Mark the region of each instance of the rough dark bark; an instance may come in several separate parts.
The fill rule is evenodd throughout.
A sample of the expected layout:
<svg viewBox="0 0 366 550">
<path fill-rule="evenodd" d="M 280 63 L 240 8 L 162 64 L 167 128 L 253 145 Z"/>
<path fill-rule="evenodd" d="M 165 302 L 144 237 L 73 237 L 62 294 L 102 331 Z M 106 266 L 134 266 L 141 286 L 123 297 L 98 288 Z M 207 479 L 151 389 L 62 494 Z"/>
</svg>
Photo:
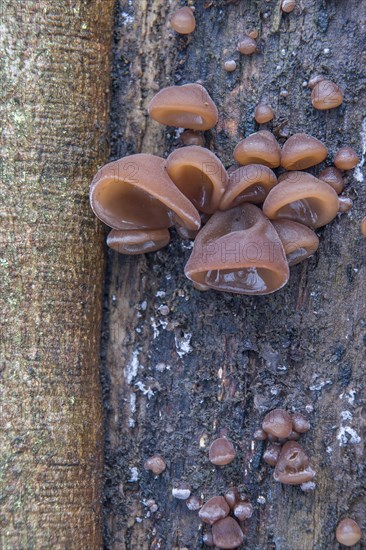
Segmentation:
<svg viewBox="0 0 366 550">
<path fill-rule="evenodd" d="M 183 479 L 191 484 L 193 493 L 208 498 L 230 485 L 245 484 L 256 512 L 247 523 L 246 549 L 308 550 L 337 548 L 335 526 L 342 514 L 351 514 L 365 528 L 366 493 L 364 484 L 366 399 L 365 394 L 365 245 L 358 228 L 365 211 L 365 188 L 360 170 L 356 180 L 352 173 L 347 174 L 346 195 L 354 198 L 354 209 L 319 231 L 320 246 L 316 256 L 292 269 L 290 284 L 272 296 L 254 298 L 195 291 L 182 272 L 191 248 L 175 236 L 166 250 L 145 256 L 128 258 L 110 252 L 105 307 L 103 368 L 106 415 L 106 546 L 111 549 L 202 548 L 199 517 L 171 497 L 173 481 Z M 252 112 L 258 100 L 267 100 L 276 110 L 275 130 L 281 123 L 292 133 L 305 131 L 325 141 L 332 157 L 338 147 L 348 143 L 364 155 L 366 137 L 364 52 L 366 4 L 355 0 L 301 0 L 293 14 L 281 16 L 278 0 L 229 3 L 215 0 L 196 3 L 197 31 L 190 37 L 179 37 L 171 32 L 166 21 L 176 6 L 159 0 L 132 3 L 120 0 L 114 53 L 113 158 L 141 151 L 164 155 L 179 144 L 174 132 L 146 118 L 147 102 L 160 87 L 202 79 L 220 110 L 219 126 L 206 135 L 208 146 L 230 167 L 234 146 L 240 138 L 256 130 Z M 304 494 L 298 488 L 281 486 L 272 479 L 272 470 L 261 461 L 262 444 L 253 442 L 252 435 L 266 411 L 277 406 L 304 412 L 307 405 L 313 430 L 301 439 L 317 472 L 316 493 Z M 302 83 L 322 71 L 346 90 L 343 107 L 326 113 L 313 110 L 309 91 Z M 220 471 L 208 464 L 208 442 L 222 432 L 227 433 L 239 450 L 237 460 Z M 238 38 L 250 27 L 259 29 L 259 54 L 240 58 L 235 51 Z M 143 469 L 144 460 L 157 451 L 167 459 L 168 470 L 157 479 Z M 222 62 L 234 56 L 239 68 L 232 74 L 224 73 Z M 149 516 L 143 500 L 155 498 L 160 511 Z M 167 305 L 171 313 L 164 317 L 158 308 Z"/>
<path fill-rule="evenodd" d="M 97 166 L 105 160 L 108 153 L 106 133 L 113 0 L 56 2 L 44 0 L 7 1 L 1 6 L 1 71 L 3 114 L 2 120 L 1 245 L 1 355 L 2 413 L 0 546 L 4 549 L 96 549 L 101 547 L 100 495 L 102 468 L 101 400 L 98 367 L 103 266 L 102 231 L 88 205 L 89 182 Z"/>
</svg>

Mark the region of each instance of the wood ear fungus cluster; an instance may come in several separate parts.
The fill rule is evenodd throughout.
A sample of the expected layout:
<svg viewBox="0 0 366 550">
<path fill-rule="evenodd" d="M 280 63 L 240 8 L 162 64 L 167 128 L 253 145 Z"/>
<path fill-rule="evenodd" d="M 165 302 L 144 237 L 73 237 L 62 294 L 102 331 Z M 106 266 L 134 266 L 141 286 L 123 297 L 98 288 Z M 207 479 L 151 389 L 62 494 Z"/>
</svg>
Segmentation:
<svg viewBox="0 0 366 550">
<path fill-rule="evenodd" d="M 211 497 L 202 507 L 199 512 L 199 516 L 202 521 L 211 526 L 211 530 L 206 530 L 204 537 L 204 542 L 208 545 L 215 545 L 219 548 L 224 549 L 233 549 L 238 547 L 244 541 L 244 534 L 240 525 L 238 522 L 243 522 L 252 516 L 253 512 L 253 507 L 249 501 L 241 499 L 239 492 L 237 488 L 231 488 L 225 495 L 225 497 L 219 496 Z"/>
<path fill-rule="evenodd" d="M 174 226 L 182 238 L 194 239 L 193 249 L 184 271 L 197 290 L 212 290 L 251 295 L 266 295 L 281 289 L 289 280 L 289 268 L 307 258 L 317 250 L 319 241 L 313 230 L 326 225 L 340 212 L 346 212 L 352 205 L 351 201 L 337 195 L 343 188 L 342 170 L 354 167 L 358 160 L 357 154 L 349 147 L 340 148 L 335 159 L 336 168 L 331 167 L 321 172 L 319 178 L 301 171 L 320 163 L 326 158 L 328 151 L 324 144 L 312 136 L 302 133 L 293 134 L 281 148 L 273 134 L 266 130 L 261 130 L 241 140 L 234 149 L 233 156 L 239 167 L 228 171 L 214 153 L 203 147 L 204 141 L 202 131 L 212 128 L 218 120 L 218 111 L 209 94 L 200 83 L 168 87 L 161 90 L 151 99 L 147 110 L 152 118 L 162 124 L 183 128 L 182 139 L 186 146 L 175 150 L 166 159 L 143 153 L 132 155 L 108 164 L 98 171 L 90 187 L 90 202 L 95 214 L 112 229 L 107 239 L 108 246 L 121 253 L 132 255 L 155 251 L 167 245 L 170 239 L 169 228 Z M 268 120 L 274 115 L 271 107 L 259 104 L 255 116 L 260 123 Z M 281 166 L 287 171 L 278 178 L 273 170 Z M 319 80 L 314 87 L 323 82 Z"/>
<path fill-rule="evenodd" d="M 270 466 L 275 467 L 274 476 L 275 480 L 285 484 L 298 485 L 309 484 L 315 476 L 315 471 L 310 467 L 309 460 L 303 448 L 296 440 L 310 429 L 310 425 L 306 418 L 300 413 L 295 413 L 291 415 L 286 411 L 282 409 L 274 409 L 267 414 L 264 419 L 262 425 L 262 429 L 269 441 L 269 443 L 263 455 L 263 460 Z M 304 490 L 308 490 L 308 486 L 304 485 Z"/>
</svg>

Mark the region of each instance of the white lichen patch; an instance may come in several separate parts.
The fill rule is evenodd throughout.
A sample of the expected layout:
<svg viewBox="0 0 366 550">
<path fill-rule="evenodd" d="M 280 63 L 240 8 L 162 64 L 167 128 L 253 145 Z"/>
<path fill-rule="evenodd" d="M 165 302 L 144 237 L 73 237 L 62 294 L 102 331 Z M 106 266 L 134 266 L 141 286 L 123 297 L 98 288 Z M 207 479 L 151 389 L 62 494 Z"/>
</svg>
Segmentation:
<svg viewBox="0 0 366 550">
<path fill-rule="evenodd" d="M 339 395 L 340 399 L 345 400 L 351 405 L 355 405 L 354 404 L 356 393 L 356 391 L 351 389 L 347 392 L 344 392 Z"/>
<path fill-rule="evenodd" d="M 135 427 L 135 423 L 134 414 L 136 411 L 136 395 L 134 392 L 130 394 L 129 404 L 130 414 L 128 421 L 128 424 L 131 428 Z"/>
<path fill-rule="evenodd" d="M 353 417 L 351 412 L 346 410 L 340 412 L 340 416 L 342 421 L 351 420 L 352 420 Z"/>
<path fill-rule="evenodd" d="M 134 20 L 134 16 L 126 12 L 122 12 L 121 15 L 122 19 L 122 23 L 126 25 L 133 22 Z"/>
<path fill-rule="evenodd" d="M 362 169 L 365 163 L 366 147 L 366 116 L 363 120 L 361 131 L 360 133 L 362 149 L 361 158 L 359 163 L 356 167 L 354 171 L 354 177 L 357 181 L 361 183 L 364 181 L 364 177 L 362 171 Z"/>
<path fill-rule="evenodd" d="M 318 382 L 309 386 L 310 391 L 320 391 L 322 390 L 324 386 L 333 384 L 332 383 L 331 380 L 322 380 Z"/>
<path fill-rule="evenodd" d="M 337 435 L 337 439 L 341 447 L 345 446 L 349 444 L 357 444 L 361 443 L 361 438 L 356 431 L 356 430 L 349 426 L 341 426 L 338 431 Z"/>
<path fill-rule="evenodd" d="M 127 481 L 132 482 L 137 482 L 139 479 L 139 473 L 137 467 L 130 467 L 129 469 L 131 473 L 131 476 L 129 480 Z"/>
<path fill-rule="evenodd" d="M 192 334 L 184 331 L 183 335 L 180 336 L 176 334 L 175 337 L 175 344 L 178 356 L 181 358 L 185 356 L 187 354 L 191 353 L 193 349 L 192 348 L 190 344 L 192 336 Z"/>
<path fill-rule="evenodd" d="M 154 392 L 152 391 L 150 387 L 146 387 L 141 381 L 137 381 L 135 385 L 143 394 L 144 396 L 145 394 L 148 398 L 149 399 L 154 396 Z"/>
<path fill-rule="evenodd" d="M 131 359 L 127 364 L 124 370 L 125 376 L 125 378 L 128 384 L 131 384 L 132 381 L 136 376 L 138 372 L 139 368 L 144 368 L 140 364 L 138 358 L 139 354 L 139 350 L 134 350 L 131 355 Z"/>
</svg>

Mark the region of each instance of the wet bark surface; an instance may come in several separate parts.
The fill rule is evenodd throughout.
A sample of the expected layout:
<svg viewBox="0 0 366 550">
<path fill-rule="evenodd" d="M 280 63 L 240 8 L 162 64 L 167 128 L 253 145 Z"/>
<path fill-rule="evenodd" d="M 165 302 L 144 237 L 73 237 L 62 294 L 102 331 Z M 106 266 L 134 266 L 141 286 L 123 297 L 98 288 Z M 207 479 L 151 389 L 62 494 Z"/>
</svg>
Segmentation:
<svg viewBox="0 0 366 550">
<path fill-rule="evenodd" d="M 194 494 L 206 500 L 233 485 L 244 485 L 255 510 L 252 518 L 245 523 L 246 549 L 314 550 L 339 548 L 335 540 L 335 527 L 342 515 L 350 515 L 366 528 L 365 458 L 366 406 L 364 366 L 366 341 L 365 280 L 366 247 L 358 226 L 365 212 L 364 170 L 347 173 L 345 194 L 354 200 L 354 208 L 319 231 L 320 249 L 311 259 L 291 269 L 291 278 L 286 287 L 272 295 L 257 298 L 194 290 L 182 271 L 191 251 L 190 242 L 180 240 L 174 232 L 170 246 L 157 253 L 130 258 L 109 252 L 104 310 L 102 377 L 105 408 L 105 546 L 110 549 L 203 548 L 201 528 L 197 513 L 188 510 L 184 502 L 171 498 L 172 485 L 180 480 L 188 481 Z M 340 145 L 352 145 L 364 159 L 366 141 L 364 52 L 366 4 L 356 1 L 299 1 L 293 14 L 282 15 L 278 1 L 236 2 L 210 1 L 196 3 L 197 30 L 189 38 L 172 33 L 167 21 L 177 5 L 156 0 L 135 2 L 119 1 L 115 32 L 112 111 L 113 159 L 141 151 L 164 156 L 180 144 L 177 132 L 146 118 L 147 103 L 160 87 L 202 80 L 219 108 L 219 125 L 205 135 L 207 144 L 229 168 L 234 145 L 258 128 L 253 119 L 254 106 L 260 101 L 269 102 L 277 113 L 273 124 L 267 126 L 280 136 L 305 131 L 326 142 L 331 159 Z M 272 469 L 262 462 L 263 444 L 253 441 L 253 433 L 266 412 L 275 407 L 306 413 L 313 428 L 301 441 L 317 472 L 315 492 L 305 494 L 299 489 L 274 482 Z M 322 72 L 346 90 L 342 107 L 323 113 L 311 107 L 310 92 L 303 82 Z M 208 443 L 222 433 L 233 439 L 239 453 L 235 461 L 221 470 L 208 462 Z M 237 40 L 250 28 L 259 30 L 258 52 L 249 58 L 236 53 Z M 156 453 L 166 458 L 167 470 L 157 478 L 143 469 L 145 459 Z M 239 68 L 230 75 L 223 70 L 224 60 L 235 58 Z M 153 498 L 160 509 L 151 514 L 145 502 Z"/>
<path fill-rule="evenodd" d="M 102 548 L 101 497 L 102 473 L 102 405 L 98 370 L 103 267 L 102 229 L 90 210 L 88 202 L 89 183 L 96 168 L 105 161 L 108 154 L 107 127 L 113 2 L 108 0 L 56 2 L 44 0 L 6 1 L 1 4 L 1 77 L 2 129 L 0 259 L 1 299 L 1 366 L 0 547 L 5 550 L 24 549 L 84 550 Z"/>
</svg>

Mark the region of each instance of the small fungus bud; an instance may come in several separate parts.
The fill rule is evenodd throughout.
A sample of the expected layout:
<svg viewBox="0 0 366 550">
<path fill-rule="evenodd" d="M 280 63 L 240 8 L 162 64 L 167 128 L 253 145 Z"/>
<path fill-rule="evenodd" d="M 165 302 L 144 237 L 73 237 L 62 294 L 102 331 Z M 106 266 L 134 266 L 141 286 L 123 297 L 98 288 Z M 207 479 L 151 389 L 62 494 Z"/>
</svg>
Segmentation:
<svg viewBox="0 0 366 550">
<path fill-rule="evenodd" d="M 224 67 L 225 71 L 230 72 L 232 72 L 236 70 L 237 65 L 235 61 L 233 60 L 228 60 L 224 63 Z"/>
<path fill-rule="evenodd" d="M 242 54 L 247 55 L 249 55 L 253 54 L 256 50 L 256 41 L 251 38 L 252 37 L 246 36 L 239 42 L 237 46 L 237 50 Z"/>
<path fill-rule="evenodd" d="M 270 443 L 267 447 L 263 455 L 263 459 L 268 465 L 272 466 L 276 466 L 281 450 L 281 446 L 278 444 L 274 443 Z"/>
<path fill-rule="evenodd" d="M 310 428 L 310 424 L 306 418 L 300 413 L 295 412 L 292 416 L 293 429 L 297 432 L 300 433 L 306 433 Z"/>
<path fill-rule="evenodd" d="M 281 7 L 282 11 L 286 13 L 289 13 L 293 11 L 295 7 L 295 0 L 282 0 Z"/>
<path fill-rule="evenodd" d="M 338 525 L 336 531 L 336 538 L 339 543 L 349 547 L 357 544 L 360 540 L 362 535 L 361 530 L 359 526 L 355 521 L 350 518 L 344 518 Z"/>
<path fill-rule="evenodd" d="M 224 518 L 229 515 L 230 510 L 229 506 L 224 497 L 220 496 L 215 496 L 210 499 L 203 505 L 198 514 L 201 520 L 204 522 L 212 525 L 213 524 L 222 518 Z"/>
<path fill-rule="evenodd" d="M 251 503 L 247 501 L 243 501 L 236 504 L 233 511 L 234 515 L 241 521 L 243 521 L 251 517 L 253 513 L 253 507 Z"/>
<path fill-rule="evenodd" d="M 254 116 L 255 119 L 258 124 L 262 124 L 268 122 L 273 119 L 274 115 L 274 113 L 272 109 L 269 105 L 263 104 L 258 104 L 255 109 Z"/>
<path fill-rule="evenodd" d="M 172 496 L 175 498 L 182 500 L 186 500 L 190 497 L 191 493 L 191 492 L 190 488 L 188 484 L 184 482 L 180 482 L 177 486 L 173 487 L 172 492 Z"/>
<path fill-rule="evenodd" d="M 311 94 L 312 104 L 315 109 L 321 110 L 325 110 L 335 108 L 342 104 L 343 100 L 343 93 L 339 86 L 333 82 L 326 79 L 322 79 L 314 86 Z"/>
<path fill-rule="evenodd" d="M 238 523 L 231 517 L 227 517 L 220 520 L 215 523 L 212 528 L 213 540 L 216 546 L 222 549 L 233 549 L 238 547 L 242 543 L 244 539 L 244 535 Z"/>
<path fill-rule="evenodd" d="M 154 475 L 159 475 L 166 469 L 166 465 L 165 461 L 161 456 L 155 455 L 145 461 L 144 466 L 145 470 L 150 471 L 152 471 Z"/>
<path fill-rule="evenodd" d="M 177 33 L 182 34 L 190 34 L 195 30 L 196 24 L 195 18 L 191 8 L 189 7 L 183 7 L 174 13 L 171 19 L 171 26 Z"/>
<path fill-rule="evenodd" d="M 292 420 L 289 414 L 285 410 L 281 409 L 274 409 L 267 414 L 264 419 L 262 426 L 263 430 L 272 435 L 279 438 L 286 438 L 291 433 L 292 429 Z"/>
<path fill-rule="evenodd" d="M 334 163 L 337 168 L 341 170 L 349 170 L 354 168 L 358 164 L 359 160 L 357 153 L 350 147 L 346 146 L 340 148 L 336 154 L 334 159 Z"/>
<path fill-rule="evenodd" d="M 233 445 L 229 439 L 223 437 L 217 439 L 213 441 L 209 449 L 209 460 L 214 464 L 220 466 L 226 465 L 233 461 L 236 456 L 236 452 Z"/>
</svg>

